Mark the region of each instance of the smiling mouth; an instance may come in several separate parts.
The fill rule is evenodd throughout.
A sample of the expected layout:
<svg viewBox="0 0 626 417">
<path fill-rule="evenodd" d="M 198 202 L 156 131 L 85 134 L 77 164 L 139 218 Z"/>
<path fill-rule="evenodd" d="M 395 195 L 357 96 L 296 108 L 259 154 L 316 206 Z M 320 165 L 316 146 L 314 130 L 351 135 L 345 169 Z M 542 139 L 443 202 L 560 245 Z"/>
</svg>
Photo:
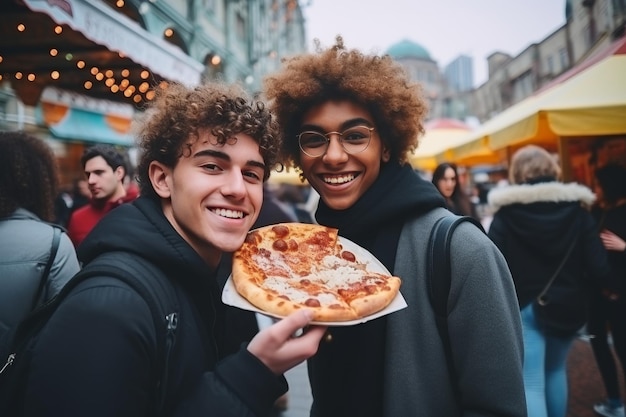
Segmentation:
<svg viewBox="0 0 626 417">
<path fill-rule="evenodd" d="M 211 211 L 219 216 L 227 218 L 235 219 L 239 219 L 243 218 L 245 214 L 241 211 L 232 210 L 226 209 L 211 209 Z"/>
<path fill-rule="evenodd" d="M 325 183 L 330 184 L 342 184 L 347 183 L 353 181 L 356 177 L 356 175 L 352 174 L 345 174 L 347 175 L 333 176 L 322 176 L 322 179 Z"/>
</svg>

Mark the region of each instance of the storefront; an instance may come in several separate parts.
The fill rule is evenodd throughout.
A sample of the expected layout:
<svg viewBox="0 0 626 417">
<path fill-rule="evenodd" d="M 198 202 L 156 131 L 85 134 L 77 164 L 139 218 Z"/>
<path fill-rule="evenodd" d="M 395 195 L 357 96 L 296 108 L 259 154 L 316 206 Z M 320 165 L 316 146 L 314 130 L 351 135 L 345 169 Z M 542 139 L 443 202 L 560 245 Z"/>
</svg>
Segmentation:
<svg viewBox="0 0 626 417">
<path fill-rule="evenodd" d="M 59 156 L 64 176 L 62 182 L 67 183 L 81 171 L 78 160 L 85 146 L 97 142 L 108 143 L 127 148 L 133 145 L 130 129 L 135 115 L 154 96 L 155 90 L 169 81 L 177 81 L 189 85 L 199 84 L 204 66 L 192 58 L 177 46 L 145 30 L 140 12 L 129 5 L 125 6 L 123 14 L 108 2 L 101 0 L 11 0 L 3 8 L 0 18 L 0 83 L 14 93 L 35 121 L 33 133 L 56 142 L 54 146 Z M 16 125 L 7 128 L 29 129 L 16 120 Z"/>
<path fill-rule="evenodd" d="M 446 151 L 448 158 L 462 164 L 492 163 L 496 160 L 506 163 L 518 148 L 527 144 L 536 144 L 560 155 L 565 181 L 577 181 L 591 185 L 593 169 L 612 159 L 626 164 L 626 38 L 621 38 L 595 54 L 532 96 L 501 113 L 467 136 L 462 144 Z"/>
</svg>

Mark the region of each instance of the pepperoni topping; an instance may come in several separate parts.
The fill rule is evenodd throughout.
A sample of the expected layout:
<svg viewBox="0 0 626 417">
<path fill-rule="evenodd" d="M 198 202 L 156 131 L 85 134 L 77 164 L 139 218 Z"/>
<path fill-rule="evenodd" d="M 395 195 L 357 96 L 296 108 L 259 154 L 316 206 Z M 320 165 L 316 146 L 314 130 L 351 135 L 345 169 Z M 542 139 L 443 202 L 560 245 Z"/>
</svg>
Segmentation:
<svg viewBox="0 0 626 417">
<path fill-rule="evenodd" d="M 308 307 L 320 307 L 321 305 L 319 301 L 320 300 L 309 298 L 303 303 Z"/>
<path fill-rule="evenodd" d="M 275 233 L 277 237 L 281 238 L 285 237 L 289 235 L 289 229 L 287 226 L 281 225 L 277 225 L 271 228 L 271 230 Z"/>
<path fill-rule="evenodd" d="M 348 251 L 342 251 L 341 253 L 341 257 L 345 260 L 352 262 L 354 262 L 356 261 L 356 257 L 352 252 Z"/>
<path fill-rule="evenodd" d="M 278 239 L 272 243 L 272 248 L 278 251 L 283 252 L 287 250 L 288 248 L 288 244 L 282 239 Z"/>
</svg>

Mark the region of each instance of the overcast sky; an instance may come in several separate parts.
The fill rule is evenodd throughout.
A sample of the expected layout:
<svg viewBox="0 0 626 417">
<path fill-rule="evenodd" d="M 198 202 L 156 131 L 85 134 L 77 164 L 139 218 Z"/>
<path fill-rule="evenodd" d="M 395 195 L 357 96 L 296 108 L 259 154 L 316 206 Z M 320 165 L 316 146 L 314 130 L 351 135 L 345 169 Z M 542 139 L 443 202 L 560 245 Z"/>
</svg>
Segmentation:
<svg viewBox="0 0 626 417">
<path fill-rule="evenodd" d="M 477 87 L 488 79 L 486 57 L 497 50 L 516 56 L 532 43 L 539 42 L 565 23 L 565 0 L 340 0 L 302 0 L 309 50 L 313 50 L 313 39 L 318 38 L 324 46 L 331 46 L 337 34 L 341 34 L 348 48 L 357 48 L 367 52 L 384 53 L 390 46 L 406 38 L 423 46 L 441 69 L 459 55 L 464 54 L 473 58 L 474 68 L 474 82 Z"/>
</svg>

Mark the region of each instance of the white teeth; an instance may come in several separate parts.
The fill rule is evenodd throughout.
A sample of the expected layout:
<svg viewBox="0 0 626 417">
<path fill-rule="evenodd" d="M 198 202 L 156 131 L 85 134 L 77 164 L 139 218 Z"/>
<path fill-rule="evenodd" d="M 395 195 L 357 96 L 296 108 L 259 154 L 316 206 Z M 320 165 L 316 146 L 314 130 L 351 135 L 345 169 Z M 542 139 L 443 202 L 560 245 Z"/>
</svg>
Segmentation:
<svg viewBox="0 0 626 417">
<path fill-rule="evenodd" d="M 324 177 L 324 181 L 327 183 L 334 184 L 341 184 L 349 182 L 353 180 L 354 180 L 355 176 L 351 174 L 339 177 Z"/>
<path fill-rule="evenodd" d="M 214 209 L 213 212 L 220 216 L 230 218 L 242 218 L 244 217 L 244 213 L 240 211 L 231 210 L 223 209 Z"/>
</svg>

